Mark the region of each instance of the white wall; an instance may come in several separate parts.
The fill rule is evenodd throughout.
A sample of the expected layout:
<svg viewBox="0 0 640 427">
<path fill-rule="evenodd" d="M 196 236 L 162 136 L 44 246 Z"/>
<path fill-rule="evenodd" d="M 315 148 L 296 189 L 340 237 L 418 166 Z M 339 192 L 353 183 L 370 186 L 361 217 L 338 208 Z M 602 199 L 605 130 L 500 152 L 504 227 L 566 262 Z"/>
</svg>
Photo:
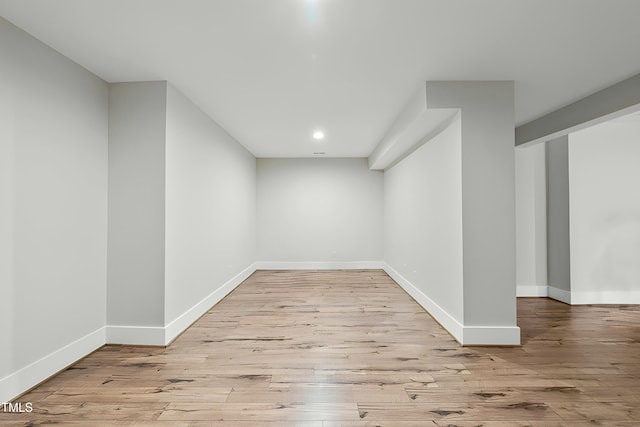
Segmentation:
<svg viewBox="0 0 640 427">
<path fill-rule="evenodd" d="M 256 239 L 256 160 L 250 153 L 178 91 L 169 84 L 167 98 L 166 146 L 166 240 L 165 313 L 167 325 L 251 265 L 255 261 Z"/>
<path fill-rule="evenodd" d="M 461 173 L 461 128 L 459 118 L 444 131 L 384 173 L 384 259 L 387 264 L 443 310 L 462 324 L 463 320 L 462 178 Z"/>
<path fill-rule="evenodd" d="M 569 135 L 570 234 L 571 250 L 571 303 L 640 303 L 640 115 L 636 114 L 627 118 L 616 119 Z"/>
<path fill-rule="evenodd" d="M 106 83 L 4 20 L 0 18 L 0 153 L 0 316 L 3 336 L 0 348 L 0 401 L 6 401 L 98 347 L 104 343 L 107 227 L 107 111 L 108 95 Z"/>
<path fill-rule="evenodd" d="M 313 262 L 336 267 L 345 266 L 349 263 L 382 261 L 383 251 L 382 241 L 383 173 L 368 170 L 367 160 L 362 158 L 326 159 L 257 159 L 258 192 L 257 196 L 258 218 L 258 261 L 267 262 L 274 267 L 280 261 L 292 266 L 291 262 Z"/>
<path fill-rule="evenodd" d="M 546 196 L 546 181 L 545 144 L 541 143 L 527 147 L 521 146 L 516 148 L 515 153 L 516 188 L 516 279 L 518 296 L 547 296 L 547 281 Z"/>
<path fill-rule="evenodd" d="M 144 326 L 164 327 L 165 168 L 166 82 L 137 82 L 109 84 L 109 148 L 108 265 L 107 322 L 109 326 L 139 327 Z"/>
</svg>

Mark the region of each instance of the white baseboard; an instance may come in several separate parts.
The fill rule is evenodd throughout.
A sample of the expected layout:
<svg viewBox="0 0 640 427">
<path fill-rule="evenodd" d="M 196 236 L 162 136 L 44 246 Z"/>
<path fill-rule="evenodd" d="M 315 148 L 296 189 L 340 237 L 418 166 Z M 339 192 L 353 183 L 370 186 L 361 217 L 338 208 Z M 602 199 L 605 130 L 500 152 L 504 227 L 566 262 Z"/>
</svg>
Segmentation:
<svg viewBox="0 0 640 427">
<path fill-rule="evenodd" d="M 456 319 L 443 309 L 420 290 L 389 265 L 385 263 L 383 268 L 388 275 L 401 287 L 460 343 L 464 345 L 464 326 Z"/>
<path fill-rule="evenodd" d="M 169 344 L 193 323 L 227 295 L 248 277 L 256 271 L 256 264 L 254 263 L 219 287 L 210 294 L 164 327 L 132 326 L 106 326 L 106 344 L 148 345 L 149 346 L 165 346 Z"/>
<path fill-rule="evenodd" d="M 517 285 L 516 289 L 516 293 L 517 297 L 548 297 L 548 285 Z"/>
<path fill-rule="evenodd" d="M 603 291 L 571 291 L 570 303 L 574 305 L 597 304 L 640 304 L 640 291 L 629 290 L 627 291 L 620 291 L 607 290 Z"/>
<path fill-rule="evenodd" d="M 563 302 L 567 304 L 572 304 L 572 293 L 568 291 L 558 288 L 552 286 L 548 286 L 548 296 L 553 299 Z"/>
<path fill-rule="evenodd" d="M 76 340 L 5 377 L 0 380 L 0 402 L 8 402 L 28 390 L 55 374 L 101 347 L 105 344 L 105 328 L 102 327 Z"/>
<path fill-rule="evenodd" d="M 398 272 L 385 262 L 383 267 L 386 273 L 395 281 L 442 326 L 461 344 L 466 346 L 471 345 L 475 346 L 486 345 L 520 345 L 520 328 L 516 326 L 466 326 L 461 323 L 411 283 Z"/>
<path fill-rule="evenodd" d="M 213 292 L 186 312 L 164 327 L 126 326 L 115 326 L 111 325 L 103 327 L 61 348 L 21 369 L 0 379 L 0 402 L 7 402 L 28 390 L 104 345 L 109 344 L 118 344 L 163 346 L 167 345 L 202 315 L 234 289 L 256 270 L 254 263 Z"/>
<path fill-rule="evenodd" d="M 257 270 L 337 270 L 360 269 L 383 269 L 385 264 L 381 261 L 364 261 L 328 262 L 321 261 L 319 262 L 303 262 L 269 261 L 260 261 L 255 263 Z"/>
<path fill-rule="evenodd" d="M 165 346 L 165 328 L 160 326 L 156 327 L 146 326 L 120 326 L 108 325 L 106 328 L 106 344 L 113 344 L 134 345 L 151 346 Z"/>
<path fill-rule="evenodd" d="M 513 346 L 520 345 L 521 332 L 519 327 L 515 326 L 510 327 L 506 326 L 464 326 L 463 339 L 462 344 L 466 346 L 475 346 L 498 345 Z"/>
<path fill-rule="evenodd" d="M 577 290 L 568 291 L 551 286 L 548 286 L 548 296 L 556 300 L 572 305 L 607 304 L 613 304 L 618 305 L 631 304 L 635 305 L 640 304 L 640 291 L 632 290 L 614 290 L 592 291 L 575 291 Z"/>
<path fill-rule="evenodd" d="M 187 311 L 171 322 L 165 328 L 164 345 L 168 345 L 192 324 L 239 285 L 247 278 L 256 271 L 256 264 L 254 263 L 228 281 Z"/>
</svg>

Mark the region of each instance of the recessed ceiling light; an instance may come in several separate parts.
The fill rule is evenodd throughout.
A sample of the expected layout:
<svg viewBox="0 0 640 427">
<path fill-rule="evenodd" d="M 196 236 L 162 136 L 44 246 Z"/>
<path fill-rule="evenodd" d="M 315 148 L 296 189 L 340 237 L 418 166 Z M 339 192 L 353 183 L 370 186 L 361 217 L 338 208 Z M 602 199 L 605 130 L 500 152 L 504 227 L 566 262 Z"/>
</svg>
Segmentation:
<svg viewBox="0 0 640 427">
<path fill-rule="evenodd" d="M 324 139 L 324 133 L 321 131 L 315 131 L 313 134 L 313 138 L 317 140 L 320 140 Z"/>
</svg>

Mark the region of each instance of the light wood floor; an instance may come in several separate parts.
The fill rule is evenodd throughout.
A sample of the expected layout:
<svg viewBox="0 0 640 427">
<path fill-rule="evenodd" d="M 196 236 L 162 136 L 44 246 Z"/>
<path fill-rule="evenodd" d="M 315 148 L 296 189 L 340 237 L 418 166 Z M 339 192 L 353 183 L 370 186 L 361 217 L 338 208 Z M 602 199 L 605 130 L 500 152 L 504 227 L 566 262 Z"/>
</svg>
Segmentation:
<svg viewBox="0 0 640 427">
<path fill-rule="evenodd" d="M 75 425 L 268 426 L 502 426 L 640 426 L 640 308 L 636 306 L 569 306 L 545 298 L 518 300 L 518 323 L 522 330 L 523 346 L 512 348 L 482 347 L 462 348 L 381 270 L 314 272 L 258 271 L 167 348 L 106 346 L 17 400 L 34 404 L 33 414 L 0 414 L 0 425 L 35 425 L 46 422 Z"/>
</svg>

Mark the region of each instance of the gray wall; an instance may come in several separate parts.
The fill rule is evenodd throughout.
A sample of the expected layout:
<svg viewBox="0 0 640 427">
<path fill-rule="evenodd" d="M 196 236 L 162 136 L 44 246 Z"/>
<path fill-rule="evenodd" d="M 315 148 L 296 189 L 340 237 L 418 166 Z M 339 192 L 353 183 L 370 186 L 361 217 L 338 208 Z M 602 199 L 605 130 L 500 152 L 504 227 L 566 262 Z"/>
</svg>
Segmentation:
<svg viewBox="0 0 640 427">
<path fill-rule="evenodd" d="M 570 291 L 570 261 L 569 228 L 569 185 L 568 162 L 568 138 L 566 135 L 547 142 L 547 155 L 546 159 L 547 169 L 547 256 L 548 286 L 566 291 Z"/>
<path fill-rule="evenodd" d="M 518 296 L 547 296 L 547 230 L 546 219 L 547 215 L 546 206 L 547 191 L 546 178 L 546 146 L 543 142 L 533 146 L 527 147 L 521 146 L 516 148 L 516 274 L 516 281 L 518 288 Z"/>
<path fill-rule="evenodd" d="M 165 184 L 166 82 L 113 83 L 109 87 L 109 196 L 108 217 L 109 225 L 108 258 L 107 323 L 111 326 L 164 326 Z"/>
<path fill-rule="evenodd" d="M 172 86 L 168 84 L 167 103 L 166 144 L 166 205 L 165 314 L 165 325 L 174 320 L 254 262 L 256 247 L 256 158 Z"/>
<path fill-rule="evenodd" d="M 444 131 L 384 173 L 384 260 L 395 270 L 460 324 L 464 324 L 463 285 L 462 193 L 461 158 L 461 124 L 459 118 Z"/>
<path fill-rule="evenodd" d="M 370 171 L 365 158 L 348 158 L 328 159 L 257 159 L 258 196 L 258 261 L 303 262 L 331 262 L 382 261 L 382 245 L 383 173 L 376 171 Z"/>
<path fill-rule="evenodd" d="M 512 327 L 516 325 L 515 274 L 515 216 L 514 101 L 513 82 L 508 81 L 454 82 L 427 82 L 427 101 L 429 108 L 462 108 L 462 144 L 461 149 L 462 175 L 464 287 L 464 326 L 501 326 Z"/>
<path fill-rule="evenodd" d="M 0 401 L 5 401 L 85 354 L 70 344 L 80 340 L 85 353 L 104 343 L 107 228 L 107 187 L 108 89 L 106 83 L 0 17 L 0 293 L 0 323 L 3 335 L 0 347 Z M 89 335 L 98 337 L 85 346 L 83 339 Z M 30 364 L 44 360 L 39 369 Z"/>
<path fill-rule="evenodd" d="M 515 241 L 515 217 L 514 102 L 513 81 L 428 81 L 426 85 L 427 109 L 452 108 L 461 110 L 461 119 L 454 124 L 459 127 L 458 135 L 447 137 L 448 142 L 439 141 L 452 130 L 445 131 L 389 170 L 385 188 L 385 225 L 385 242 L 390 242 L 390 250 L 384 253 L 390 268 L 390 274 L 464 345 L 500 344 L 511 345 L 520 343 L 520 331 L 516 324 Z M 439 269 L 447 273 L 441 277 L 424 271 L 424 266 L 430 262 L 429 245 L 442 245 L 447 255 Z M 403 231 L 402 221 L 414 226 L 413 231 L 428 242 L 413 242 L 424 263 L 421 268 L 410 248 L 407 254 L 398 239 L 407 243 L 416 238 Z M 416 201 L 400 195 L 416 186 L 415 180 L 424 185 L 424 194 L 417 192 L 413 196 L 424 200 Z M 418 162 L 399 185 L 395 171 L 400 171 L 413 162 Z M 436 209 L 446 212 L 446 220 L 428 211 Z M 442 192 L 459 195 L 458 201 L 442 196 Z M 425 151 L 434 150 L 434 157 L 419 157 Z M 421 212 L 421 218 L 412 220 L 413 211 Z M 440 171 L 440 163 L 448 165 L 447 171 Z M 457 223 L 462 227 L 459 245 Z M 443 229 L 434 231 L 434 221 Z M 462 250 L 461 261 L 457 250 Z"/>
</svg>

